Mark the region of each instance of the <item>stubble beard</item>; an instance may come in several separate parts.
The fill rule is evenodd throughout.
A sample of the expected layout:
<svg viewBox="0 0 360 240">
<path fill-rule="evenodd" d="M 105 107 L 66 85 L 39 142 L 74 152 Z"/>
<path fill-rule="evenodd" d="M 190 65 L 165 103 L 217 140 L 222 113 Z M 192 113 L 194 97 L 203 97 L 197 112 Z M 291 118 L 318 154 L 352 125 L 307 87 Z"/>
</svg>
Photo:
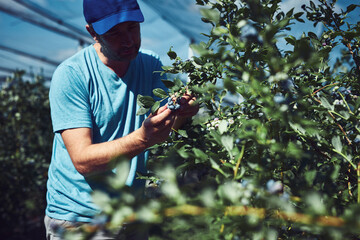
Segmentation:
<svg viewBox="0 0 360 240">
<path fill-rule="evenodd" d="M 135 56 L 129 57 L 123 57 L 118 54 L 109 47 L 105 40 L 101 37 L 100 36 L 99 41 L 101 47 L 101 51 L 105 57 L 112 61 L 129 61 L 135 59 L 138 53 L 140 46 L 137 46 L 136 52 L 137 53 L 133 55 Z"/>
</svg>

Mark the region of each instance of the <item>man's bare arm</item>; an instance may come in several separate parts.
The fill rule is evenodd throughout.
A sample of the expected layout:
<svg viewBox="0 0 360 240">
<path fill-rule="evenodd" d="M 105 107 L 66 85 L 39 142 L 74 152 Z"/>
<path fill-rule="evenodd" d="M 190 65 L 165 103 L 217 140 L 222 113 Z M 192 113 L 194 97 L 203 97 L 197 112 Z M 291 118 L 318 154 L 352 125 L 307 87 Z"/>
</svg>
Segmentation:
<svg viewBox="0 0 360 240">
<path fill-rule="evenodd" d="M 168 137 L 175 120 L 175 114 L 165 107 L 160 108 L 156 115 L 151 115 L 143 122 L 142 127 L 136 130 L 128 135 L 112 141 L 94 144 L 92 143 L 91 128 L 80 128 L 64 130 L 61 134 L 65 145 L 75 167 L 80 173 L 85 175 L 90 173 L 107 169 L 112 159 L 119 156 L 125 156 L 130 159 L 139 154 L 147 148 L 163 141 Z"/>
</svg>

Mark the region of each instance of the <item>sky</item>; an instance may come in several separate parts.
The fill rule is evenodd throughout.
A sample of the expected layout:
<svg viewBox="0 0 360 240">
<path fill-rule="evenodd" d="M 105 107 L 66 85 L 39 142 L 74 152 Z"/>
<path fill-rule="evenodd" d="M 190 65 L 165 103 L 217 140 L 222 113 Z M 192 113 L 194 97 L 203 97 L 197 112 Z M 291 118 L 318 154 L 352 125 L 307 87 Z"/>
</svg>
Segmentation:
<svg viewBox="0 0 360 240">
<path fill-rule="evenodd" d="M 44 63 L 40 61 L 2 50 L 1 45 L 14 49 L 60 62 L 77 52 L 80 48 L 79 41 L 66 37 L 30 23 L 21 19 L 0 11 L 0 67 L 3 66 L 14 69 L 20 68 L 37 73 L 43 71 L 46 76 L 51 76 L 55 66 Z M 186 58 L 188 54 L 188 46 L 191 40 L 182 35 L 178 30 L 168 23 L 145 3 L 139 0 L 139 4 L 143 12 L 145 18 L 145 22 L 141 24 L 142 46 L 144 48 L 150 49 L 159 54 L 163 60 L 164 64 L 171 64 L 166 54 L 170 47 L 179 52 L 180 57 Z M 82 1 L 78 0 L 31 0 L 35 3 L 62 17 L 67 22 L 77 27 L 82 30 L 87 34 L 85 27 L 86 24 L 82 14 Z M 55 27 L 60 26 L 49 21 L 44 21 L 44 18 L 27 10 L 19 4 L 12 0 L 0 0 L 0 6 L 4 6 L 8 9 L 28 12 L 31 18 L 43 21 Z"/>
<path fill-rule="evenodd" d="M 23 19 L 27 17 L 34 21 L 38 21 L 59 29 L 68 31 L 67 29 L 31 11 L 20 4 L 15 0 L 0 0 L 0 76 L 10 73 L 1 70 L 1 68 L 19 69 L 23 69 L 30 73 L 38 74 L 42 73 L 49 78 L 57 65 L 47 64 L 34 58 L 26 57 L 3 49 L 4 47 L 13 49 L 52 60 L 58 63 L 69 57 L 75 53 L 80 49 L 79 41 L 53 32 L 30 23 Z M 199 8 L 194 4 L 196 0 L 156 0 L 159 3 L 155 8 L 151 6 L 147 3 L 155 0 L 138 0 L 139 4 L 143 12 L 145 18 L 145 22 L 141 24 L 142 43 L 142 47 L 152 50 L 159 54 L 164 65 L 170 65 L 172 62 L 166 54 L 170 47 L 177 52 L 180 57 L 184 59 L 188 58 L 189 50 L 190 38 L 201 39 L 200 33 L 205 33 L 209 31 L 209 25 L 204 23 L 200 20 Z M 24 0 L 22 1 L 33 2 L 54 15 L 58 16 L 67 23 L 75 26 L 86 34 L 85 25 L 86 24 L 82 14 L 82 0 Z M 285 12 L 295 6 L 295 11 L 301 11 L 301 5 L 308 1 L 302 0 L 283 0 L 282 7 Z M 320 34 L 322 30 L 321 27 L 314 28 L 310 25 L 299 24 L 293 26 L 294 35 L 300 35 L 305 29 Z M 352 3 L 356 3 L 360 4 L 360 0 L 338 0 L 337 9 L 339 10 Z M 162 8 L 169 11 L 160 15 L 157 10 Z M 3 11 L 11 11 L 18 15 L 17 18 Z M 356 17 L 359 17 L 360 8 L 357 9 Z"/>
</svg>

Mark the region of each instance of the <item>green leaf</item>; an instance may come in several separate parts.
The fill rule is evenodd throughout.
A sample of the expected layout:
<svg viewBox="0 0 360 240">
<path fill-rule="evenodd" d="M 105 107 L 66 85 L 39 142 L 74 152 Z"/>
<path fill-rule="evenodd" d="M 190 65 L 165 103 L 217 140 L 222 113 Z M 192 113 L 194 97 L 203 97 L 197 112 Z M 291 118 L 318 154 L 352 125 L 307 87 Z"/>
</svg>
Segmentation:
<svg viewBox="0 0 360 240">
<path fill-rule="evenodd" d="M 197 148 L 194 148 L 192 149 L 196 157 L 203 161 L 204 160 L 208 159 L 208 155 L 207 155 L 201 150 Z"/>
<path fill-rule="evenodd" d="M 245 20 L 241 20 L 235 25 L 239 28 L 240 28 L 244 27 L 247 23 L 247 21 Z"/>
<path fill-rule="evenodd" d="M 278 27 L 282 28 L 286 26 L 290 23 L 290 20 L 288 19 L 284 19 L 282 20 L 278 23 Z"/>
<path fill-rule="evenodd" d="M 147 108 L 151 108 L 155 102 L 155 101 L 152 97 L 148 96 L 144 96 L 140 94 L 138 94 L 137 99 L 137 104 L 141 107 Z"/>
<path fill-rule="evenodd" d="M 109 213 L 110 212 L 113 210 L 111 205 L 110 203 L 111 199 L 107 193 L 98 190 L 93 192 L 92 196 L 94 203 L 98 206 L 104 211 Z"/>
<path fill-rule="evenodd" d="M 209 50 L 205 47 L 200 44 L 191 44 L 190 47 L 193 51 L 201 56 L 205 55 L 209 53 Z"/>
<path fill-rule="evenodd" d="M 170 58 L 172 60 L 176 59 L 177 55 L 176 52 L 172 51 L 171 48 L 170 49 L 167 54 Z"/>
<path fill-rule="evenodd" d="M 190 91 L 195 93 L 198 94 L 203 94 L 208 92 L 206 87 L 202 87 L 197 85 L 192 85 L 194 86 L 190 86 L 189 89 Z"/>
<path fill-rule="evenodd" d="M 346 121 L 347 120 L 351 117 L 349 116 L 351 116 L 348 111 L 340 111 L 340 113 Z"/>
<path fill-rule="evenodd" d="M 161 66 L 163 70 L 166 70 L 164 71 L 172 69 L 174 67 L 170 66 Z"/>
<path fill-rule="evenodd" d="M 320 97 L 321 103 L 321 105 L 325 107 L 326 109 L 330 110 L 334 110 L 334 106 L 330 104 L 328 100 L 324 97 Z"/>
<path fill-rule="evenodd" d="M 220 36 L 224 34 L 227 34 L 228 33 L 228 29 L 223 27 L 217 27 L 213 29 L 212 32 L 214 34 Z"/>
<path fill-rule="evenodd" d="M 200 13 L 201 13 L 203 17 L 209 20 L 210 20 L 215 23 L 218 23 L 220 19 L 220 12 L 218 10 L 214 9 L 200 9 Z"/>
<path fill-rule="evenodd" d="M 339 177 L 340 169 L 341 168 L 340 165 L 334 165 L 334 169 L 331 175 L 331 179 L 334 181 L 337 181 L 335 180 Z"/>
<path fill-rule="evenodd" d="M 312 32 L 308 32 L 308 36 L 311 38 L 315 39 L 319 39 L 318 38 L 316 34 Z"/>
<path fill-rule="evenodd" d="M 199 58 L 194 56 L 192 57 L 195 63 L 199 65 L 204 65 L 204 62 Z"/>
<path fill-rule="evenodd" d="M 286 42 L 292 45 L 295 45 L 295 40 L 296 40 L 293 36 L 289 36 L 285 38 Z"/>
<path fill-rule="evenodd" d="M 304 20 L 300 18 L 304 13 L 305 12 L 299 12 L 295 14 L 294 13 L 294 17 L 297 21 L 302 22 L 304 23 L 305 21 Z"/>
<path fill-rule="evenodd" d="M 137 112 L 136 115 L 143 115 L 147 113 L 150 109 L 148 108 L 140 107 Z"/>
<path fill-rule="evenodd" d="M 303 12 L 297 12 L 299 13 L 295 13 L 294 16 L 296 18 L 300 17 L 305 13 Z"/>
<path fill-rule="evenodd" d="M 210 159 L 211 167 L 219 172 L 226 177 L 228 177 L 228 174 L 225 173 L 215 161 L 211 158 Z"/>
<path fill-rule="evenodd" d="M 188 138 L 188 134 L 187 134 L 186 130 L 180 129 L 176 131 L 178 132 L 177 133 L 183 137 Z"/>
<path fill-rule="evenodd" d="M 294 18 L 298 19 L 299 18 L 305 13 L 303 12 L 299 12 L 294 14 Z"/>
<path fill-rule="evenodd" d="M 204 5 L 203 1 L 199 0 L 196 0 L 196 4 L 199 5 Z"/>
<path fill-rule="evenodd" d="M 232 150 L 234 145 L 233 136 L 229 136 L 225 135 L 226 136 L 221 136 L 221 142 L 227 151 L 229 152 L 230 156 L 232 156 Z"/>
<path fill-rule="evenodd" d="M 326 210 L 326 207 L 323 200 L 319 194 L 317 193 L 311 193 L 306 196 L 305 201 L 310 208 L 314 214 L 325 214 Z"/>
<path fill-rule="evenodd" d="M 339 136 L 334 136 L 332 139 L 332 144 L 334 147 L 338 152 L 342 152 L 342 145 L 341 140 Z"/>
<path fill-rule="evenodd" d="M 289 124 L 294 131 L 298 133 L 297 134 L 301 135 L 306 134 L 306 131 L 300 124 L 296 123 L 289 122 Z"/>
<path fill-rule="evenodd" d="M 179 87 L 183 87 L 184 85 L 182 81 L 180 79 L 176 78 L 174 81 L 175 85 Z"/>
<path fill-rule="evenodd" d="M 157 97 L 162 98 L 167 98 L 168 96 L 167 92 L 160 88 L 157 88 L 153 90 L 153 94 Z"/>
<path fill-rule="evenodd" d="M 291 17 L 293 15 L 294 9 L 293 7 L 292 9 L 291 9 L 286 13 L 286 17 Z"/>
<path fill-rule="evenodd" d="M 221 120 L 219 124 L 219 127 L 218 127 L 220 134 L 222 134 L 227 131 L 228 122 L 225 120 Z"/>
<path fill-rule="evenodd" d="M 169 80 L 163 79 L 161 80 L 167 88 L 173 88 L 171 87 L 175 86 L 174 82 Z"/>
<path fill-rule="evenodd" d="M 183 158 L 187 159 L 189 156 L 189 155 L 186 150 L 186 145 L 183 146 L 179 149 L 177 151 L 178 154 Z"/>
<path fill-rule="evenodd" d="M 312 186 L 313 184 L 313 182 L 316 176 L 317 172 L 316 170 L 312 170 L 310 171 L 306 171 L 305 174 L 305 179 L 309 186 Z"/>
<path fill-rule="evenodd" d="M 355 8 L 360 6 L 360 5 L 353 4 L 349 4 L 351 5 L 347 6 L 346 13 L 348 13 L 354 10 Z"/>
<path fill-rule="evenodd" d="M 130 171 L 130 164 L 128 160 L 124 157 L 120 157 L 119 161 L 116 166 L 116 174 L 112 177 L 110 179 L 111 186 L 115 188 L 115 189 L 119 189 L 125 186 L 129 171 Z"/>
<path fill-rule="evenodd" d="M 151 111 L 153 114 L 156 113 L 160 106 L 160 101 L 156 101 L 152 107 L 151 106 Z"/>
<path fill-rule="evenodd" d="M 233 81 L 229 78 L 225 78 L 224 81 L 224 85 L 225 89 L 229 90 L 230 92 L 234 94 L 235 92 L 236 94 L 236 86 Z"/>
<path fill-rule="evenodd" d="M 313 1 L 310 1 L 310 5 L 313 10 L 317 9 L 316 8 L 316 6 Z"/>
<path fill-rule="evenodd" d="M 296 18 L 296 20 L 300 22 L 305 23 L 305 21 L 304 20 L 300 18 Z"/>
</svg>

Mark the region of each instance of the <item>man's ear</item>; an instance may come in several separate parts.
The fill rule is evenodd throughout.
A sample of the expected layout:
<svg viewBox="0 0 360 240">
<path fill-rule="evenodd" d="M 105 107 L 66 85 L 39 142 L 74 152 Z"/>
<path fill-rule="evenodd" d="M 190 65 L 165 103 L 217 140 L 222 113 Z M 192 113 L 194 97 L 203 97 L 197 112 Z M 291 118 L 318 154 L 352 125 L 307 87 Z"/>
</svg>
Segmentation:
<svg viewBox="0 0 360 240">
<path fill-rule="evenodd" d="M 86 29 L 95 41 L 97 40 L 97 35 L 93 28 L 89 25 L 86 25 Z"/>
</svg>

